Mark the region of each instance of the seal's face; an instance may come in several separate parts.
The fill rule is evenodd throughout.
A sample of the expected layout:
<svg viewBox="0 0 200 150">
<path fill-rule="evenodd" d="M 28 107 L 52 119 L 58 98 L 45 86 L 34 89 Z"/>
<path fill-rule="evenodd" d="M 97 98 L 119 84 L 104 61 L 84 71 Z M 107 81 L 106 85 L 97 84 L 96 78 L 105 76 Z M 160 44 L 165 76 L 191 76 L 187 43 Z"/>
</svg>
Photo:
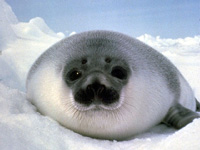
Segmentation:
<svg viewBox="0 0 200 150">
<path fill-rule="evenodd" d="M 73 102 L 74 107 L 80 111 L 95 110 L 95 111 L 108 110 L 113 110 L 119 108 L 123 102 L 123 99 L 121 95 L 121 91 L 128 81 L 130 74 L 130 70 L 127 64 L 122 59 L 107 55 L 103 54 L 91 53 L 90 55 L 77 59 L 72 60 L 66 64 L 63 74 L 63 78 L 67 85 L 72 91 L 73 98 Z"/>
</svg>

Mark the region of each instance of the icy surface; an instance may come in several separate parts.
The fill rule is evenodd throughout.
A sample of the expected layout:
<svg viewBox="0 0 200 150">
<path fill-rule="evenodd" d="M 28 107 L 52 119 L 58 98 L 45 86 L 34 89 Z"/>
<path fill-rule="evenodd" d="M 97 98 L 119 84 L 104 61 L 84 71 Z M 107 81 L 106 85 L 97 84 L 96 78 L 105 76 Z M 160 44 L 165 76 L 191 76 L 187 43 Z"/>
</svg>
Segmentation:
<svg viewBox="0 0 200 150">
<path fill-rule="evenodd" d="M 18 22 L 17 18 L 10 7 L 6 4 L 4 0 L 0 0 L 0 46 L 2 53 L 0 56 L 0 150 L 46 150 L 44 149 L 53 150 L 108 150 L 161 150 L 200 150 L 200 119 L 197 119 L 192 123 L 180 130 L 169 128 L 164 125 L 159 125 L 144 133 L 136 136 L 131 139 L 124 141 L 112 141 L 92 139 L 73 132 L 63 127 L 51 118 L 41 115 L 37 112 L 35 107 L 26 100 L 25 93 L 25 81 L 28 70 L 33 63 L 39 56 L 43 52 L 50 46 L 64 37 L 64 33 L 56 33 L 50 29 L 42 18 L 37 17 L 32 19 L 28 22 Z M 170 59 L 180 70 L 191 85 L 194 90 L 196 97 L 200 100 L 200 36 L 188 37 L 181 39 L 164 39 L 145 34 L 137 38 L 138 39 L 157 49 Z M 70 34 L 76 34 L 74 32 Z"/>
<path fill-rule="evenodd" d="M 16 37 L 12 42 L 13 43 L 9 42 L 6 47 L 4 45 L 4 48 L 2 52 L 2 56 L 0 59 L 1 60 L 8 64 L 10 70 L 11 70 L 16 74 L 18 81 L 17 80 L 15 85 L 13 82 L 11 86 L 10 82 L 7 84 L 4 82 L 7 85 L 14 87 L 19 86 L 20 90 L 24 90 L 26 77 L 28 72 L 28 71 L 33 63 L 38 57 L 39 55 L 45 51 L 45 50 L 56 42 L 60 40 L 65 37 L 63 33 L 56 33 L 51 30 L 46 24 L 42 18 L 37 17 L 32 19 L 27 23 L 28 22 L 14 22 L 16 23 L 8 22 L 4 22 L 3 27 L 0 23 L 0 30 L 5 31 L 1 28 L 4 28 L 4 26 L 8 27 L 12 27 L 12 30 L 11 30 Z M 2 17 L 4 13 L 0 13 L 2 18 L 9 18 L 9 13 L 6 17 Z M 1 3 L 4 3 L 2 5 L 7 5 L 1 0 L 0 1 L 0 7 L 1 7 Z M 5 80 L 2 76 L 0 72 L 0 79 Z M 14 19 L 16 17 L 10 16 Z M 7 30 L 7 28 L 4 29 Z"/>
<path fill-rule="evenodd" d="M 11 8 L 8 4 L 3 1 L 5 0 L 0 0 L 0 49 L 2 49 L 5 45 L 5 43 L 9 43 L 9 42 L 14 40 L 16 37 L 15 33 L 14 33 L 12 28 L 11 26 L 12 24 L 16 24 L 18 22 L 17 18 L 14 13 L 13 13 Z"/>
</svg>

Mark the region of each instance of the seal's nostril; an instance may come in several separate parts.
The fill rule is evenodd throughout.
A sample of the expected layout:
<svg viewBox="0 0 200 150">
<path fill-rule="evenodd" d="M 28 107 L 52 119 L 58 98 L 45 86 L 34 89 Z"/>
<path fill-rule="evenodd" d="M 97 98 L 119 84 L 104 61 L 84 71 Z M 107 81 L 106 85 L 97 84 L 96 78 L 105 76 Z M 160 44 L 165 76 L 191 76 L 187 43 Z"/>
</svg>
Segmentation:
<svg viewBox="0 0 200 150">
<path fill-rule="evenodd" d="M 92 86 L 90 85 L 88 85 L 86 89 L 86 91 L 91 91 L 92 90 Z"/>
<path fill-rule="evenodd" d="M 98 96 L 100 92 L 101 93 L 106 89 L 105 85 L 99 84 L 98 82 L 94 82 L 96 83 L 91 84 L 86 87 L 86 92 L 90 92 L 88 93 L 93 92 L 94 95 Z"/>
<path fill-rule="evenodd" d="M 104 93 L 102 92 L 106 90 L 106 89 L 105 85 L 100 85 L 99 90 L 98 88 L 97 93 L 98 97 L 101 93 Z"/>
<path fill-rule="evenodd" d="M 81 104 L 82 104 L 89 106 L 92 102 L 92 98 L 93 100 L 92 95 L 87 95 L 89 94 L 84 91 L 85 90 L 80 90 L 77 92 L 76 93 L 74 97 L 75 101 Z"/>
</svg>

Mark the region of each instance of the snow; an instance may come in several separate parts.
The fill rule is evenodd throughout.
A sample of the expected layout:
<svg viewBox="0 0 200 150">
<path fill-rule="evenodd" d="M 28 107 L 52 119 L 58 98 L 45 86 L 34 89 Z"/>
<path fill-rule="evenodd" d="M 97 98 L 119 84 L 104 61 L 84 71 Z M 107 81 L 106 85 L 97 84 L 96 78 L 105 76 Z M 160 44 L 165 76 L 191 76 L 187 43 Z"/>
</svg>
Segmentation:
<svg viewBox="0 0 200 150">
<path fill-rule="evenodd" d="M 17 18 L 12 11 L 11 7 L 4 2 L 4 0 L 0 0 L 3 2 L 0 2 L 1 6 L 0 4 L 0 28 L 1 26 L 0 31 L 0 49 L 2 49 L 5 45 L 5 43 L 8 43 L 16 38 L 16 36 L 12 29 L 11 24 L 16 24 L 18 22 Z M 5 15 L 2 15 L 3 14 Z"/>
<path fill-rule="evenodd" d="M 160 49 L 158 50 L 162 52 L 167 51 L 169 51 L 175 53 L 181 54 L 182 55 L 193 54 L 197 54 L 199 53 L 200 35 L 192 37 L 187 37 L 183 39 L 182 38 L 174 39 L 161 39 L 158 35 L 157 37 L 153 37 L 150 35 L 146 34 L 139 37 L 137 38 L 140 40 L 150 45 L 156 49 Z"/>
<path fill-rule="evenodd" d="M 192 123 L 180 130 L 169 128 L 162 124 L 157 126 L 142 134 L 136 136 L 131 139 L 124 141 L 111 141 L 94 139 L 80 135 L 63 127 L 51 118 L 39 114 L 34 106 L 26 100 L 25 89 L 25 82 L 27 73 L 30 67 L 40 54 L 53 44 L 63 38 L 64 34 L 60 32 L 56 33 L 50 29 L 43 19 L 38 17 L 32 19 L 28 22 L 19 22 L 17 18 L 8 4 L 4 0 L 0 0 L 0 49 L 2 53 L 0 56 L 0 135 L 0 150 L 23 150 L 27 149 L 32 150 L 42 150 L 46 149 L 51 150 L 61 150 L 65 149 L 72 150 L 109 150 L 131 150 L 135 149 L 140 150 L 160 150 L 158 149 L 167 150 L 200 150 L 200 119 L 197 119 Z M 138 39 L 157 49 L 170 59 L 180 70 L 191 85 L 194 90 L 196 97 L 200 99 L 200 44 L 200 36 L 189 37 L 176 39 L 164 39 L 145 34 L 137 38 Z M 70 35 L 77 33 L 73 32 Z"/>
<path fill-rule="evenodd" d="M 41 53 L 42 53 L 50 46 L 63 38 L 64 38 L 64 34 L 60 32 L 58 33 L 53 32 L 46 24 L 42 18 L 37 17 L 32 19 L 27 23 L 23 22 L 19 22 L 15 24 L 11 24 L 12 30 L 17 37 L 12 43 L 8 44 L 6 48 L 3 49 L 2 54 L 3 57 L 1 59 L 7 63 L 10 67 L 16 74 L 21 84 L 15 83 L 20 86 L 20 90 L 26 90 L 24 89 L 25 85 L 25 82 L 28 71 L 33 63 Z"/>
</svg>

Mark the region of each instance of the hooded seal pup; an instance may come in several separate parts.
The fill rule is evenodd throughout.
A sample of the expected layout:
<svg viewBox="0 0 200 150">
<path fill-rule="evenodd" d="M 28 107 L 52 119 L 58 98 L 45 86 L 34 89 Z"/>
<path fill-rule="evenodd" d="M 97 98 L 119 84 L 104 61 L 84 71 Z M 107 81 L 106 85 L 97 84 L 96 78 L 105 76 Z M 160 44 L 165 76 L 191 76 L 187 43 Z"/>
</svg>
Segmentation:
<svg viewBox="0 0 200 150">
<path fill-rule="evenodd" d="M 40 113 L 51 117 L 67 128 L 83 135 L 101 139 L 118 140 L 129 138 L 139 133 L 143 132 L 160 123 L 163 122 L 176 128 L 181 128 L 200 116 L 195 112 L 198 104 L 189 85 L 174 65 L 165 57 L 154 49 L 135 39 L 117 32 L 105 31 L 90 31 L 68 37 L 55 44 L 40 56 L 30 69 L 27 79 L 27 99 L 31 101 L 37 108 Z"/>
</svg>

